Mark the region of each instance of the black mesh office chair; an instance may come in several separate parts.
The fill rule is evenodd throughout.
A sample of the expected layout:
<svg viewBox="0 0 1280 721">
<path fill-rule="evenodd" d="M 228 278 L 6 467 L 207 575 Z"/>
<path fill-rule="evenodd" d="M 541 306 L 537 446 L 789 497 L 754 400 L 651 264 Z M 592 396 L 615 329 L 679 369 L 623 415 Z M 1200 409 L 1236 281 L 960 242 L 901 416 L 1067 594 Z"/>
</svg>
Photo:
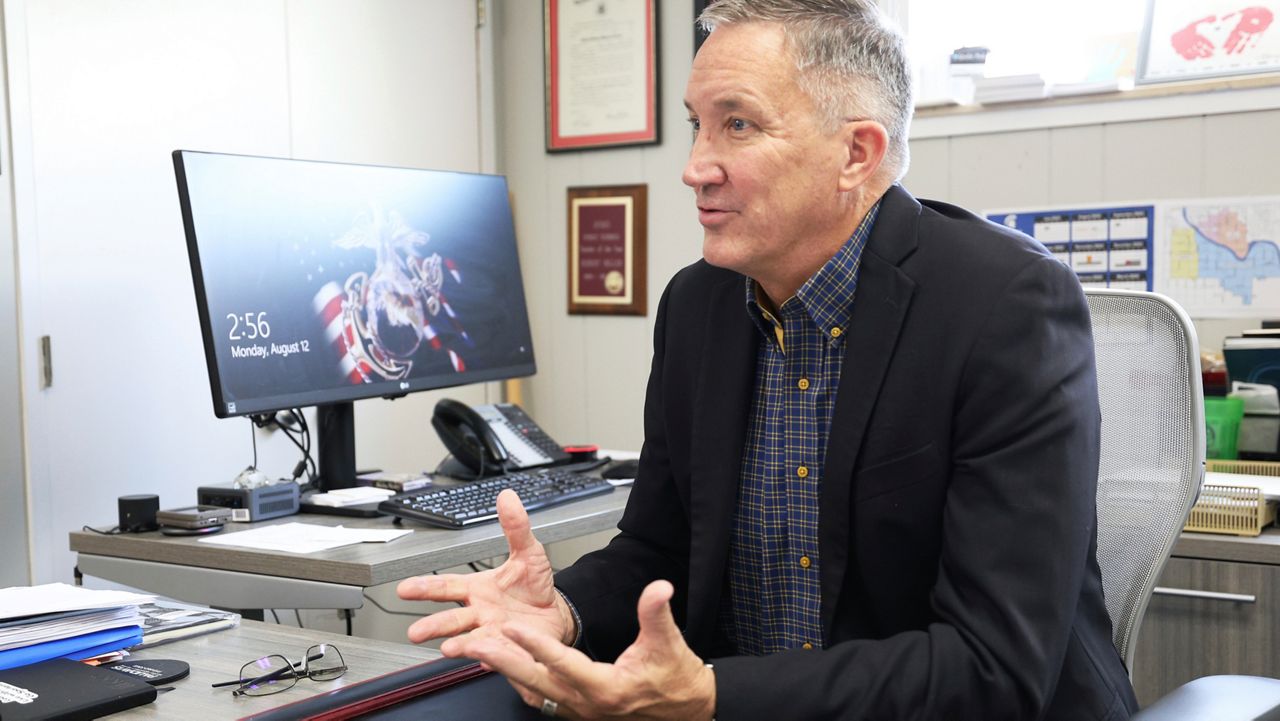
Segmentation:
<svg viewBox="0 0 1280 721">
<path fill-rule="evenodd" d="M 1113 621 L 1113 642 L 1132 673 L 1137 633 L 1154 588 L 1199 491 L 1204 473 L 1205 425 L 1197 336 L 1188 316 L 1176 303 L 1159 294 L 1135 291 L 1088 289 L 1086 293 L 1093 327 L 1102 421 L 1102 443 L 1097 495 L 1098 531 L 1097 553 L 1108 611 Z M 1185 684 L 1134 716 L 1137 721 L 1252 721 L 1280 704 L 1280 680 L 1241 676 L 1210 676 Z"/>
</svg>

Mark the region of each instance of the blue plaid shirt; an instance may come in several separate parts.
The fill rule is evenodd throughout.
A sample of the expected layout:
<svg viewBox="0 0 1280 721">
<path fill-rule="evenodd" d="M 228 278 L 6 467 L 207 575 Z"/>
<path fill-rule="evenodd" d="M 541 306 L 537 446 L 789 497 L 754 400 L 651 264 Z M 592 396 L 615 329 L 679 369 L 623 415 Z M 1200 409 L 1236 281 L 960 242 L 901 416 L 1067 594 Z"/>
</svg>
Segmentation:
<svg viewBox="0 0 1280 721">
<path fill-rule="evenodd" d="M 755 392 L 748 425 L 738 502 L 732 529 L 728 567 L 727 609 L 721 614 L 722 626 L 741 655 L 764 655 L 795 648 L 819 648 L 822 644 L 820 569 L 818 538 L 819 500 L 825 452 L 844 352 L 844 343 L 856 287 L 861 255 L 878 213 L 878 202 L 838 252 L 773 314 L 759 303 L 756 282 L 747 279 L 747 309 L 762 334 L 758 347 Z"/>
</svg>

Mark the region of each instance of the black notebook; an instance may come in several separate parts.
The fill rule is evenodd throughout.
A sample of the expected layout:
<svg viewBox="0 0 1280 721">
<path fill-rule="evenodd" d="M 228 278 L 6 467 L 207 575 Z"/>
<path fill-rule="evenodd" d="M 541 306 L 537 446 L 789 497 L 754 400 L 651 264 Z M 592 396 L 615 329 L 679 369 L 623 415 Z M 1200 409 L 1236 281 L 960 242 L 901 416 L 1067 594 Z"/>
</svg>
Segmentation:
<svg viewBox="0 0 1280 721">
<path fill-rule="evenodd" d="M 5 721 L 76 721 L 93 719 L 154 701 L 157 693 L 154 687 L 139 679 L 112 671 L 65 659 L 54 659 L 0 672 L 0 717 Z"/>
</svg>

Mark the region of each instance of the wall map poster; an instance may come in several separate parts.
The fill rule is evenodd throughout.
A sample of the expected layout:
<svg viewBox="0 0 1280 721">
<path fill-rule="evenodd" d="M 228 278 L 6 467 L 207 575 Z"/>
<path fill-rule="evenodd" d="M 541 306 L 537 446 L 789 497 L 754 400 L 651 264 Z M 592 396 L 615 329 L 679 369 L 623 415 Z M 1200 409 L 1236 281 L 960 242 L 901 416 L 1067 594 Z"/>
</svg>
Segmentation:
<svg viewBox="0 0 1280 721">
<path fill-rule="evenodd" d="M 1067 207 L 987 211 L 986 218 L 1029 234 L 1076 271 L 1085 286 L 1152 290 L 1172 297 L 1194 318 L 1260 317 L 1273 315 L 1280 306 L 1280 196 L 1241 198 L 1174 199 L 1112 206 Z"/>
<path fill-rule="evenodd" d="M 1161 205 L 1157 219 L 1158 263 L 1157 288 L 1174 298 L 1194 317 L 1251 317 L 1274 316 L 1280 305 L 1280 197 L 1240 199 L 1214 199 L 1169 202 Z"/>
</svg>

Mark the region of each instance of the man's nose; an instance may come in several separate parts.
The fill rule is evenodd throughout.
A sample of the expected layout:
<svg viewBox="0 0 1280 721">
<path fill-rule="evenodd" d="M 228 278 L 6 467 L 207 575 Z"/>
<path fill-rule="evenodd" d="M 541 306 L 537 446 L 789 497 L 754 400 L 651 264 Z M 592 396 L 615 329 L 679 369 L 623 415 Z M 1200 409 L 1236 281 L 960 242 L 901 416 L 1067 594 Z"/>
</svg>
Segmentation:
<svg viewBox="0 0 1280 721">
<path fill-rule="evenodd" d="M 695 189 L 709 185 L 718 185 L 724 182 L 725 174 L 719 158 L 711 143 L 702 136 L 697 136 L 694 140 L 692 149 L 682 175 L 682 181 L 687 185 Z"/>
</svg>

